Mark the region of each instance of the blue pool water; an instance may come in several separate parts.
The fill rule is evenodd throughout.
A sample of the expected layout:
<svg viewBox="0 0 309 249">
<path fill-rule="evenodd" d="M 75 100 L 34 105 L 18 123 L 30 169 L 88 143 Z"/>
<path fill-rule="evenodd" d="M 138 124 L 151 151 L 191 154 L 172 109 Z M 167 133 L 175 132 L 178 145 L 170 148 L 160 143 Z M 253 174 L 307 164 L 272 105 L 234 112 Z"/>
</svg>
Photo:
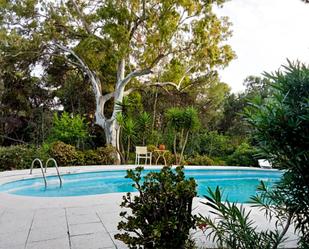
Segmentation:
<svg viewBox="0 0 309 249">
<path fill-rule="evenodd" d="M 34 178 L 16 181 L 0 185 L 0 192 L 5 192 L 16 195 L 44 197 L 53 197 L 80 196 L 101 194 L 117 192 L 133 192 L 132 181 L 123 177 L 127 174 L 125 170 L 117 170 L 113 171 L 104 171 L 62 175 L 63 183 L 62 187 L 59 186 L 59 179 L 55 176 L 47 177 L 48 185 L 46 189 L 42 178 Z M 198 195 L 202 196 L 207 194 L 207 187 L 214 189 L 219 185 L 224 192 L 224 197 L 233 202 L 247 202 L 251 196 L 256 193 L 256 188 L 262 180 L 268 185 L 271 186 L 279 180 L 282 175 L 280 171 L 267 170 L 231 169 L 185 169 L 185 173 L 186 177 L 194 177 L 198 185 Z M 144 170 L 145 174 L 151 170 Z"/>
</svg>

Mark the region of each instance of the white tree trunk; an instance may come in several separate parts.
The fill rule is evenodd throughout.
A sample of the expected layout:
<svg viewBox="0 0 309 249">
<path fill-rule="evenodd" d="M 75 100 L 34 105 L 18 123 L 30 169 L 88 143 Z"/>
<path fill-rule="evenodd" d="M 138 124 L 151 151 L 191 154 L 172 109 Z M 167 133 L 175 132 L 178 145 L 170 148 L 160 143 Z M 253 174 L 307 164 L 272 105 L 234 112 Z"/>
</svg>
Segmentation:
<svg viewBox="0 0 309 249">
<path fill-rule="evenodd" d="M 87 74 L 91 82 L 93 91 L 95 96 L 96 106 L 95 116 L 97 124 L 104 129 L 107 144 L 111 144 L 119 152 L 119 136 L 117 131 L 118 125 L 116 120 L 117 114 L 121 111 L 117 105 L 119 103 L 121 104 L 125 95 L 130 93 L 132 89 L 124 92 L 126 86 L 130 81 L 133 78 L 141 76 L 152 73 L 151 68 L 152 67 L 133 71 L 126 75 L 125 74 L 125 60 L 124 58 L 119 61 L 117 71 L 117 81 L 115 85 L 115 91 L 104 95 L 102 95 L 102 86 L 100 80 L 97 76 L 77 54 L 71 49 L 67 47 L 60 44 L 55 44 L 57 48 L 59 48 L 63 51 L 72 55 L 79 63 L 73 62 L 71 64 L 77 65 Z M 112 98 L 114 98 L 114 104 L 112 116 L 110 118 L 106 118 L 104 112 L 105 103 Z M 117 158 L 116 162 L 120 162 L 120 156 L 117 152 Z"/>
</svg>

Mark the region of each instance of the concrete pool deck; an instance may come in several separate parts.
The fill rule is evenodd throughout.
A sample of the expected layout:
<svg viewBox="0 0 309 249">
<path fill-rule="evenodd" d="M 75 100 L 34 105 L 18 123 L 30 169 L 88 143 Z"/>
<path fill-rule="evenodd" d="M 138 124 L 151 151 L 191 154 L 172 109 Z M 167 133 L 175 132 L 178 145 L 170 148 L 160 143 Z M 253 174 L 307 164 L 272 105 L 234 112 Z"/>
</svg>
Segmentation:
<svg viewBox="0 0 309 249">
<path fill-rule="evenodd" d="M 114 239 L 114 235 L 119 232 L 117 230 L 117 225 L 120 220 L 119 214 L 121 210 L 120 205 L 124 193 L 117 193 L 87 196 L 65 197 L 33 197 L 13 195 L 6 193 L 0 192 L 0 249 L 99 249 L 116 248 L 121 249 L 128 248 L 122 242 Z M 29 170 L 10 171 L 0 172 L 0 184 L 12 181 L 42 176 L 40 169 L 34 169 L 33 175 L 29 175 Z M 86 172 L 105 170 L 118 170 L 132 168 L 136 167 L 132 166 L 93 166 L 71 167 L 63 167 L 59 168 L 61 174 Z M 274 222 L 268 223 L 262 213 L 257 209 L 244 204 L 251 212 L 251 217 L 256 223 L 258 229 L 270 229 L 274 226 Z M 205 236 L 201 231 L 192 231 L 192 236 L 201 248 L 215 246 L 210 241 L 206 241 Z M 288 239 L 283 246 L 286 248 L 297 248 L 297 236 L 293 232 L 293 228 L 290 228 L 287 234 Z M 208 215 L 208 208 L 200 202 L 202 198 L 194 198 L 194 213 Z M 55 175 L 56 171 L 55 168 L 48 168 L 46 176 Z M 220 167 L 211 167 L 212 169 L 218 168 L 222 169 L 221 165 Z M 227 167 L 231 169 L 234 167 Z"/>
</svg>

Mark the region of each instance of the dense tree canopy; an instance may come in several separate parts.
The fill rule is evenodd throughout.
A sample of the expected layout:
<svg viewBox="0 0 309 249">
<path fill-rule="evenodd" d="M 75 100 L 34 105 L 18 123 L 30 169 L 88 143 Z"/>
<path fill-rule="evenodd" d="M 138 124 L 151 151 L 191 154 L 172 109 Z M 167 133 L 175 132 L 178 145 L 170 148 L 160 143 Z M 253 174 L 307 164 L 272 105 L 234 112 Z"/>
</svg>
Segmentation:
<svg viewBox="0 0 309 249">
<path fill-rule="evenodd" d="M 60 1 L 46 1 L 25 0 L 17 2 L 9 1 L 2 3 L 0 23 L 2 32 L 2 40 L 3 52 L 1 56 L 7 58 L 14 58 L 18 56 L 27 56 L 31 62 L 28 66 L 29 71 L 39 64 L 44 72 L 41 84 L 52 86 L 59 83 L 74 66 L 83 72 L 84 82 L 91 82 L 96 104 L 96 122 L 105 129 L 107 142 L 114 144 L 116 127 L 115 118 L 120 109 L 116 108 L 115 102 L 122 102 L 123 96 L 129 93 L 141 83 L 148 85 L 155 85 L 165 87 L 173 87 L 179 91 L 196 83 L 196 78 L 209 76 L 218 67 L 227 65 L 234 55 L 230 47 L 223 42 L 230 36 L 229 24 L 226 18 L 219 19 L 212 11 L 212 4 L 222 5 L 224 0 L 208 1 L 193 0 L 187 1 L 147 1 L 143 0 L 113 1 L 78 1 L 74 0 Z M 33 46 L 24 51 L 13 49 L 16 40 L 23 40 Z M 58 62 L 62 69 L 57 71 L 55 75 L 50 75 Z M 104 105 L 111 101 L 115 104 L 106 110 Z"/>
</svg>

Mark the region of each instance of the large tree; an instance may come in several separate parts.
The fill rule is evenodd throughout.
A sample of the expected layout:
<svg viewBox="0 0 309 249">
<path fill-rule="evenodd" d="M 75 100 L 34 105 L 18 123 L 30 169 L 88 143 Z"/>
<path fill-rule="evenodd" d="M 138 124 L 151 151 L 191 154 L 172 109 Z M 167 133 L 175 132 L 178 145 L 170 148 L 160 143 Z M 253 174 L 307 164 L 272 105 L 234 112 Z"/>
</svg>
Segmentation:
<svg viewBox="0 0 309 249">
<path fill-rule="evenodd" d="M 124 97 L 140 84 L 167 87 L 173 87 L 180 91 L 193 82 L 196 77 L 206 76 L 221 66 L 225 66 L 235 56 L 230 47 L 223 42 L 230 36 L 229 24 L 226 18 L 219 18 L 213 13 L 212 6 L 224 4 L 225 0 L 204 1 L 200 0 L 177 0 L 173 1 L 143 0 L 118 0 L 84 1 L 73 0 L 55 1 L 22 0 L 2 2 L 1 19 L 1 29 L 6 31 L 8 37 L 14 32 L 25 39 L 40 37 L 40 50 L 32 51 L 41 55 L 45 61 L 51 61 L 49 55 L 60 56 L 65 56 L 68 62 L 81 70 L 91 84 L 94 93 L 96 106 L 95 115 L 97 124 L 104 129 L 107 143 L 117 146 L 117 128 L 116 119 L 117 113 L 121 111 L 118 107 Z M 112 102 L 112 113 L 106 113 L 105 107 L 107 102 Z M 8 53 L 11 57 L 16 55 Z"/>
</svg>

